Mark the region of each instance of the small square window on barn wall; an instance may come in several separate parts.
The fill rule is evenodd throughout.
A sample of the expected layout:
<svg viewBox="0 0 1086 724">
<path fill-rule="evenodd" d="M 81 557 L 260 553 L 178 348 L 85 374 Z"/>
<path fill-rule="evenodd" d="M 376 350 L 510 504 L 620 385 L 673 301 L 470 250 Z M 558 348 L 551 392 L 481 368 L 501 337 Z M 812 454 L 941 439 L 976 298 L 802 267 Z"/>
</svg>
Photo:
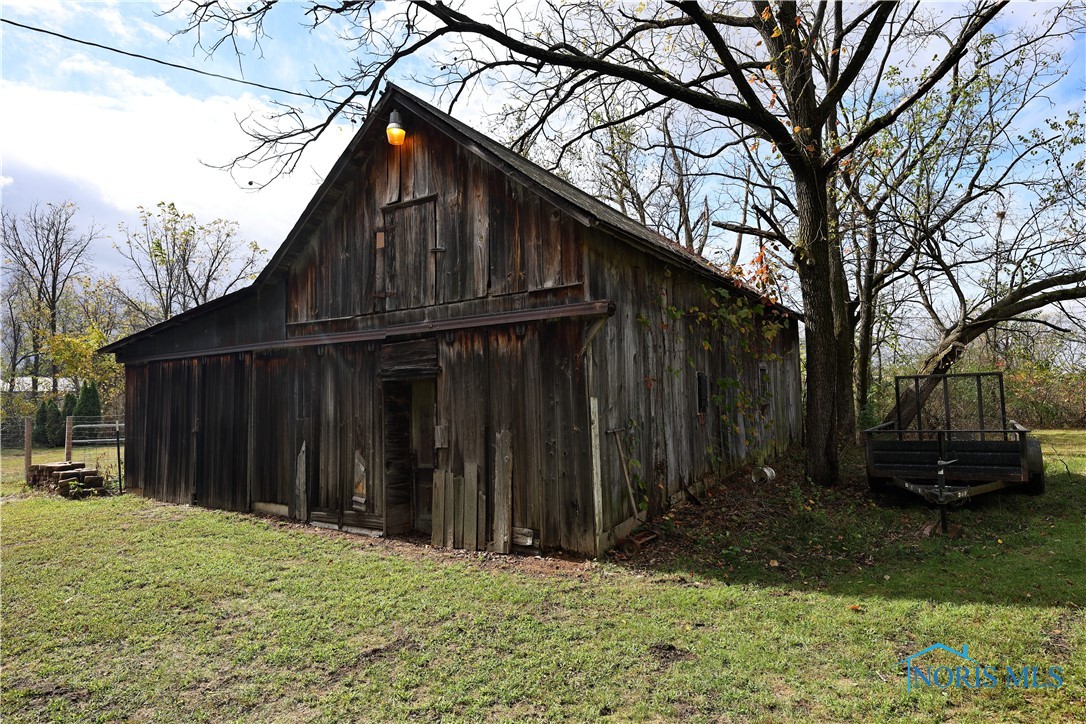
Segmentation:
<svg viewBox="0 0 1086 724">
<path fill-rule="evenodd" d="M 697 390 L 698 414 L 706 413 L 708 409 L 709 397 L 709 382 L 707 373 L 703 371 L 698 371 L 696 375 L 697 379 Z"/>
</svg>

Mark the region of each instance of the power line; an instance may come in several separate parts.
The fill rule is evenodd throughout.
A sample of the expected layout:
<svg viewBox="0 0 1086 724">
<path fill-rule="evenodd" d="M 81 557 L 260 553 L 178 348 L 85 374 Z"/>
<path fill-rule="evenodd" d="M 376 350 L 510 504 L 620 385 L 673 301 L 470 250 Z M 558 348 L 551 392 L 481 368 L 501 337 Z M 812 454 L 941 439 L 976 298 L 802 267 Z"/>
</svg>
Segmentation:
<svg viewBox="0 0 1086 724">
<path fill-rule="evenodd" d="M 194 68 L 131 52 L 89 41 L 69 36 L 56 32 L 16 22 L 6 18 L 0 18 L 0 22 L 31 31 L 56 37 L 66 41 L 84 45 L 133 58 L 151 62 L 176 69 L 280 93 L 291 95 L 325 103 L 334 102 L 326 98 L 322 98 L 303 92 L 298 92 Z"/>
</svg>

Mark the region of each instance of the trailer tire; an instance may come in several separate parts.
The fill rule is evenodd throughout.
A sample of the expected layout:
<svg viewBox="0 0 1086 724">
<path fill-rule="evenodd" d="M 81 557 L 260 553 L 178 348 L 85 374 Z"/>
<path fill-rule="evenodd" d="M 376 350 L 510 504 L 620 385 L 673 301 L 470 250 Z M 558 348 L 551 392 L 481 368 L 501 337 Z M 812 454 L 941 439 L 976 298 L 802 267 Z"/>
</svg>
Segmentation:
<svg viewBox="0 0 1086 724">
<path fill-rule="evenodd" d="M 1024 485 L 1022 490 L 1025 494 L 1034 496 L 1041 495 L 1045 492 L 1045 476 L 1042 453 L 1041 449 L 1040 442 L 1036 440 L 1027 440 L 1027 462 L 1029 474 L 1029 481 Z"/>
<path fill-rule="evenodd" d="M 1027 495 L 1036 496 L 1044 494 L 1045 490 L 1045 476 L 1043 472 L 1040 473 L 1031 473 L 1029 480 L 1022 488 L 1023 493 Z"/>
<path fill-rule="evenodd" d="M 869 488 L 872 493 L 884 493 L 890 488 L 890 479 L 885 477 L 870 476 L 869 474 L 868 479 Z"/>
</svg>

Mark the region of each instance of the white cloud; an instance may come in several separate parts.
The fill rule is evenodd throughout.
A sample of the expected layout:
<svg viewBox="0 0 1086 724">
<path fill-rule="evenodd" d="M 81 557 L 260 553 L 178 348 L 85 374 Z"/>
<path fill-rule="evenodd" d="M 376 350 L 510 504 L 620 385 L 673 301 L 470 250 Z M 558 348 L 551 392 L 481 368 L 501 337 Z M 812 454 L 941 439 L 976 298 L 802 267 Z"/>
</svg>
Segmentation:
<svg viewBox="0 0 1086 724">
<path fill-rule="evenodd" d="M 0 175 L 0 188 L 6 187 L 14 183 L 14 179 L 12 177 L 4 175 Z"/>
<path fill-rule="evenodd" d="M 134 36 L 132 29 L 113 2 L 104 4 L 92 6 L 90 12 L 101 21 L 105 29 L 110 32 L 114 36 L 123 40 L 131 40 Z"/>
<path fill-rule="evenodd" d="M 64 25 L 77 15 L 83 12 L 84 8 L 81 4 L 62 0 L 3 0 L 3 7 L 4 15 L 19 17 L 25 20 L 33 20 L 40 24 L 54 28 Z"/>
<path fill-rule="evenodd" d="M 239 129 L 235 119 L 268 110 L 262 101 L 248 93 L 236 99 L 222 96 L 201 99 L 179 94 L 157 79 L 137 77 L 111 65 L 74 54 L 58 66 L 59 72 L 86 77 L 94 91 L 54 90 L 0 80 L 0 94 L 8 111 L 0 119 L 0 152 L 6 161 L 44 172 L 51 172 L 91 188 L 122 213 L 134 215 L 138 206 L 152 206 L 159 201 L 171 201 L 202 219 L 223 218 L 239 220 L 244 234 L 273 249 L 279 244 L 352 134 L 334 129 L 308 151 L 298 173 L 256 193 L 239 187 L 227 173 L 207 165 L 224 163 L 247 150 L 250 142 Z"/>
<path fill-rule="evenodd" d="M 31 25 L 42 26 L 55 31 L 78 31 L 80 35 L 87 35 L 90 26 L 98 26 L 116 39 L 122 41 L 131 41 L 143 36 L 159 41 L 169 41 L 170 33 L 160 27 L 140 18 L 128 8 L 122 7 L 127 3 L 109 2 L 74 2 L 70 0 L 2 0 L 4 15 L 17 18 Z M 158 13 L 173 7 L 174 2 L 159 3 Z M 140 5 L 151 5 L 141 0 Z"/>
<path fill-rule="evenodd" d="M 146 35 L 155 40 L 161 42 L 166 42 L 170 41 L 172 37 L 171 33 L 151 23 L 136 18 L 134 22 Z"/>
</svg>

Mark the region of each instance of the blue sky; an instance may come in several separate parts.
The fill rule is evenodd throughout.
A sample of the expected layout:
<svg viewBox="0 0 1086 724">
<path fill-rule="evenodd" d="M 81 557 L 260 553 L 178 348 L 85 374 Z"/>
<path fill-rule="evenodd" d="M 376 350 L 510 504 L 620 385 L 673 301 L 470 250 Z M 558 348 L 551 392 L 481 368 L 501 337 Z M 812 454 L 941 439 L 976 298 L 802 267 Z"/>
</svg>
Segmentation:
<svg viewBox="0 0 1086 724">
<path fill-rule="evenodd" d="M 0 181 L 4 207 L 18 213 L 33 204 L 71 199 L 79 205 L 81 223 L 97 222 L 107 235 L 117 236 L 117 223 L 136 221 L 138 208 L 169 200 L 203 220 L 225 218 L 239 220 L 244 237 L 254 239 L 270 251 L 278 246 L 357 127 L 341 123 L 307 152 L 297 172 L 258 192 L 248 188 L 244 171 L 235 177 L 206 165 L 226 162 L 249 148 L 235 118 L 268 110 L 270 101 L 291 98 L 169 68 L 3 25 L 0 131 Z M 331 23 L 310 33 L 299 5 L 286 3 L 269 15 L 267 55 L 245 45 L 241 67 L 231 51 L 207 59 L 192 36 L 171 37 L 185 19 L 179 15 L 156 16 L 173 2 L 70 2 L 62 0 L 0 0 L 0 13 L 4 18 L 200 69 L 298 91 L 313 91 L 314 66 L 329 75 L 350 60 Z M 1071 74 L 1054 99 L 1055 106 L 1081 106 L 1086 68 L 1082 41 L 1068 46 L 1073 56 Z M 502 99 L 493 97 L 460 106 L 457 116 L 478 123 L 481 112 L 496 110 Z M 102 238 L 94 249 L 97 264 L 102 271 L 120 271 L 109 238 Z M 1020 2 L 1003 22 L 1032 15 L 1038 6 Z M 412 88 L 427 98 L 426 89 Z"/>
</svg>

